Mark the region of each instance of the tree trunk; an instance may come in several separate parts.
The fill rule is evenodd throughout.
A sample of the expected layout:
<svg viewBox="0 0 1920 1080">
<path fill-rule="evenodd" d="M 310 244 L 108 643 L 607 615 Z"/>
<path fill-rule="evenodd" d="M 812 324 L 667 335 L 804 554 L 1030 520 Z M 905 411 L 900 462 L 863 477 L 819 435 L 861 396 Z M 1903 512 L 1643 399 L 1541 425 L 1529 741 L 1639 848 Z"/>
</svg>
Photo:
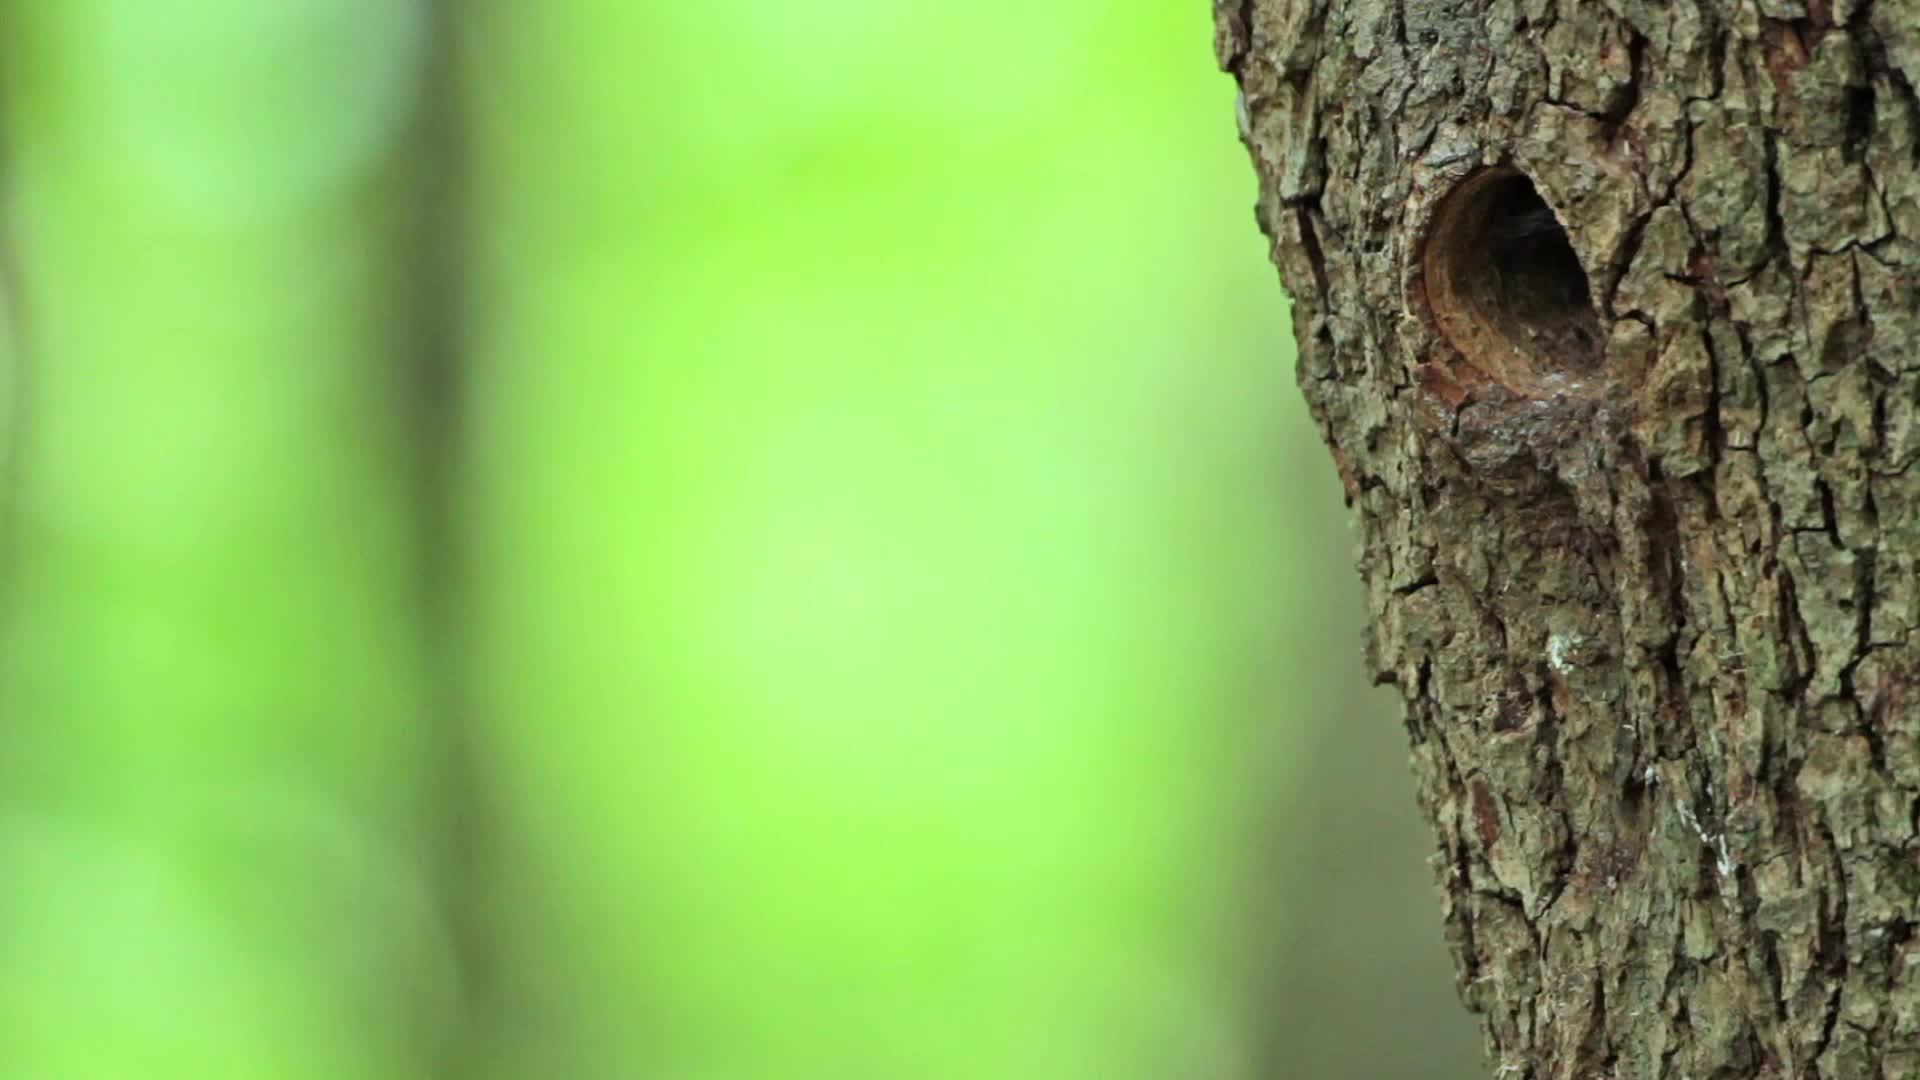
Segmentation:
<svg viewBox="0 0 1920 1080">
<path fill-rule="evenodd" d="M 1920 287 L 1920 0 L 1350 0 L 1228 0 L 1216 4 L 1220 58 L 1243 87 L 1243 133 L 1260 176 L 1259 218 L 1294 304 L 1300 379 L 1357 514 L 1374 671 L 1403 692 L 1421 803 L 1435 827 L 1446 920 L 1464 998 L 1483 1017 L 1495 1069 L 1503 1078 L 1920 1078 L 1920 639 Z"/>
</svg>

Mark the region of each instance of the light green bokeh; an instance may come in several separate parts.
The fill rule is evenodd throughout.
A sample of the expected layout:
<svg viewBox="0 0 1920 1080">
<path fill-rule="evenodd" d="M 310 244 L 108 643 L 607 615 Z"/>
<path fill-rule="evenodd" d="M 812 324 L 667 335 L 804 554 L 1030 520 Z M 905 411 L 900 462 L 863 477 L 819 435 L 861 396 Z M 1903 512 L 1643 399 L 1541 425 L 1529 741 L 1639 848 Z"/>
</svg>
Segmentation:
<svg viewBox="0 0 1920 1080">
<path fill-rule="evenodd" d="M 820 5 L 495 5 L 469 29 L 480 234 L 472 457 L 479 698 L 516 869 L 496 900 L 510 984 L 492 1027 L 501 1074 L 696 1077 L 1234 1077 L 1248 1075 L 1252 1025 L 1230 939 L 1248 748 L 1284 689 L 1265 671 L 1287 534 L 1270 472 L 1293 399 L 1280 305 L 1250 220 L 1251 182 L 1234 136 L 1230 85 L 1211 71 L 1205 7 L 984 4 L 927 8 L 846 2 Z"/>
</svg>

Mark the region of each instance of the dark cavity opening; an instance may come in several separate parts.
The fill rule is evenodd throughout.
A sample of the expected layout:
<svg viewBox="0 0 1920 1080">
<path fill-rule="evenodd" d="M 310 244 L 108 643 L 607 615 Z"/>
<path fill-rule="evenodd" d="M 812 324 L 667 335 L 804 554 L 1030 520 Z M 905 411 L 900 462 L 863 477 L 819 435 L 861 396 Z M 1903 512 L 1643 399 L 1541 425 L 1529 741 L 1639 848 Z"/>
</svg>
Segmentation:
<svg viewBox="0 0 1920 1080">
<path fill-rule="evenodd" d="M 1490 205 L 1486 232 L 1494 302 L 1524 331 L 1532 333 L 1565 325 L 1572 331 L 1581 331 L 1579 315 L 1592 313 L 1588 279 L 1559 220 L 1527 179 L 1518 175 L 1501 184 Z"/>
<path fill-rule="evenodd" d="M 1500 168 L 1471 176 L 1438 208 L 1425 246 L 1424 265 L 1428 299 L 1441 329 L 1469 363 L 1513 389 L 1531 394 L 1577 388 L 1574 383 L 1600 365 L 1605 344 L 1593 306 L 1588 278 L 1560 219 L 1522 172 Z"/>
</svg>

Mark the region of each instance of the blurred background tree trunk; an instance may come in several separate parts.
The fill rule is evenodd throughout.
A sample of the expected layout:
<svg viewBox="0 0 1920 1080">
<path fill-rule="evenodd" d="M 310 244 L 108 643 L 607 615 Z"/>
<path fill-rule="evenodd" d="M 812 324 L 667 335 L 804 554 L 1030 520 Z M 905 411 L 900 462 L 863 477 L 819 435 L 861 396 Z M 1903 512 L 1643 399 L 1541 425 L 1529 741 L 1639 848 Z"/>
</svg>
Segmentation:
<svg viewBox="0 0 1920 1080">
<path fill-rule="evenodd" d="M 1243 134 L 1260 177 L 1259 218 L 1293 301 L 1301 381 L 1359 521 L 1375 674 L 1400 688 L 1462 992 L 1482 1018 L 1501 1077 L 1920 1077 L 1920 878 L 1914 844 L 1920 781 L 1913 625 L 1920 616 L 1920 364 L 1919 5 L 1906 3 L 1337 3 L 1314 0 L 1216 3 L 1219 57 L 1243 87 Z"/>
</svg>

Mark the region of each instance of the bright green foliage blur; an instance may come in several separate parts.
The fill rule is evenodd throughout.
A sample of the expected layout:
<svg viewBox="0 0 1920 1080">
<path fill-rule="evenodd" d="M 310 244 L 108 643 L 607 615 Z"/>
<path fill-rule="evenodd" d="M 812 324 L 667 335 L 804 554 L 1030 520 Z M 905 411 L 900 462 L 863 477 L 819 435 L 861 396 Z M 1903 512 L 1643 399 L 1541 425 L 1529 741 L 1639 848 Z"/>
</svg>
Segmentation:
<svg viewBox="0 0 1920 1080">
<path fill-rule="evenodd" d="M 1362 694 L 1344 507 L 1297 398 L 1283 301 L 1266 262 L 1227 80 L 1212 71 L 1207 5 L 1187 0 L 919 5 L 863 0 L 687 4 L 573 0 L 70 0 L 5 7 L 1 66 L 9 495 L 0 559 L 0 1077 L 1092 1080 L 1474 1075 L 1470 1024 L 1452 1000 L 1398 733 L 1382 698 Z"/>
</svg>

